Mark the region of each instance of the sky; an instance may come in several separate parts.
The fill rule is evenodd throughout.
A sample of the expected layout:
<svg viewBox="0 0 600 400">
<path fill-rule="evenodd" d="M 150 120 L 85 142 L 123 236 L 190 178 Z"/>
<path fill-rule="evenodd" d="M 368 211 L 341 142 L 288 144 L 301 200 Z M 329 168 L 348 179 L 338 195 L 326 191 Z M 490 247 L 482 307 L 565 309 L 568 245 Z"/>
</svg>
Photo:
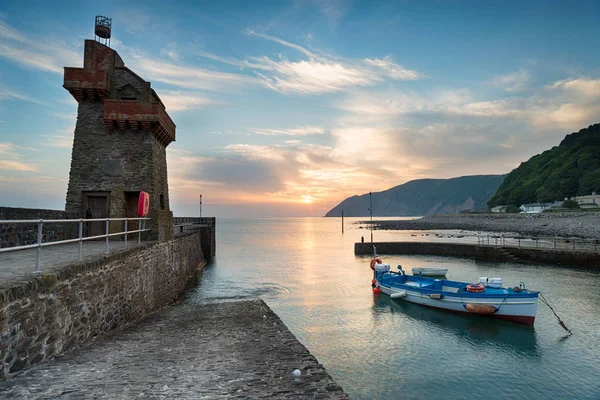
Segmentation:
<svg viewBox="0 0 600 400">
<path fill-rule="evenodd" d="M 348 196 L 387 189 L 414 179 L 507 173 L 529 158 L 556 145 L 567 134 L 600 121 L 600 1 L 376 1 L 341 0 L 164 2 L 160 1 L 2 1 L 0 5 L 0 206 L 64 209 L 77 107 L 77 103 L 63 87 L 63 67 L 82 67 L 84 39 L 93 39 L 94 15 L 112 17 L 113 33 L 111 44 L 130 68 L 152 84 L 177 126 L 177 139 L 167 149 L 171 209 L 177 216 L 199 215 L 198 197 L 203 194 L 203 216 L 254 217 L 321 216 Z"/>
</svg>

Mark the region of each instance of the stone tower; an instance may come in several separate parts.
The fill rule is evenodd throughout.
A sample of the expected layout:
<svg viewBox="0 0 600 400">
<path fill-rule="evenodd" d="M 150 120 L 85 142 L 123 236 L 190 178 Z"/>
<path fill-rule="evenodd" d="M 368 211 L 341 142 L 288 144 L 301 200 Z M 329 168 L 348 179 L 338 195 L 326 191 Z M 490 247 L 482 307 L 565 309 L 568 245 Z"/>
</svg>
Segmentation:
<svg viewBox="0 0 600 400">
<path fill-rule="evenodd" d="M 151 238 L 161 240 L 172 239 L 172 214 L 170 210 L 167 175 L 166 148 L 175 138 L 175 125 L 167 113 L 163 104 L 151 85 L 127 67 L 116 51 L 96 40 L 86 40 L 83 68 L 65 68 L 63 87 L 71 93 L 78 103 L 78 112 L 73 144 L 71 164 L 65 210 L 79 213 L 83 218 L 136 217 L 139 192 L 144 190 L 150 194 L 150 218 Z M 89 223 L 85 233 L 89 236 L 104 233 L 103 223 Z M 113 222 L 110 228 L 113 232 L 122 227 L 122 222 Z M 128 229 L 137 229 L 137 224 L 129 222 Z"/>
</svg>

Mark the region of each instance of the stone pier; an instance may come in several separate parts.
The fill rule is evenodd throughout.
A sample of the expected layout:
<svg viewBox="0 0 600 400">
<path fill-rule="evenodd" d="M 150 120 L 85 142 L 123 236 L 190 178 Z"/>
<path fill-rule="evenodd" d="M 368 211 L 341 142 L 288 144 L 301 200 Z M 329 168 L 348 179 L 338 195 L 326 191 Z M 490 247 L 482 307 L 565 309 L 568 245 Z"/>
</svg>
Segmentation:
<svg viewBox="0 0 600 400">
<path fill-rule="evenodd" d="M 97 399 L 132 399 L 136 398 L 187 399 L 273 398 L 284 399 L 348 399 L 342 388 L 336 384 L 324 368 L 295 337 L 262 300 L 255 300 L 204 305 L 180 304 L 154 314 L 138 324 L 111 334 L 40 365 L 0 385 L 0 399 L 44 399 L 51 398 L 72 399 L 92 398 Z M 291 374 L 294 369 L 300 369 L 303 374 L 297 383 Z"/>
<path fill-rule="evenodd" d="M 504 246 L 427 242 L 376 242 L 374 243 L 355 243 L 354 251 L 356 255 L 373 255 L 373 246 L 376 247 L 377 254 L 386 254 L 401 255 L 405 254 L 422 255 L 430 255 L 460 257 L 485 260 L 558 265 L 580 267 L 600 267 L 600 253 L 528 248 L 523 248 Z"/>
</svg>

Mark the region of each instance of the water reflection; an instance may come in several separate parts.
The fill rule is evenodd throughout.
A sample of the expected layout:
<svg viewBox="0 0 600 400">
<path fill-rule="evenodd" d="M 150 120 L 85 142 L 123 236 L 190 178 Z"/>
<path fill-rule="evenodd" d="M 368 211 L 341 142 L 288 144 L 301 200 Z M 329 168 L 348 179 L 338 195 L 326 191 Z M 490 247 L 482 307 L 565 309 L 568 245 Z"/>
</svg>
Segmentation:
<svg viewBox="0 0 600 400">
<path fill-rule="evenodd" d="M 363 234 L 368 241 L 368 230 L 360 229 L 349 219 L 342 235 L 339 219 L 316 218 L 312 219 L 234 220 L 219 220 L 217 231 L 217 256 L 212 265 L 205 268 L 200 285 L 188 293 L 186 301 L 202 303 L 260 297 L 273 309 L 302 343 L 315 355 L 353 399 L 424 398 L 430 399 L 545 398 L 598 398 L 600 370 L 598 344 L 600 340 L 600 320 L 597 312 L 600 300 L 600 270 L 489 262 L 433 256 L 405 255 L 387 255 L 384 260 L 395 268 L 400 263 L 408 270 L 413 267 L 449 267 L 448 277 L 461 281 L 477 280 L 479 276 L 502 276 L 509 287 L 523 280 L 531 289 L 541 290 L 574 334 L 569 340 L 559 341 L 565 335 L 551 311 L 545 306 L 538 307 L 535 328 L 473 316 L 463 316 L 408 303 L 391 301 L 387 296 L 373 297 L 370 285 L 372 273 L 369 267 L 370 257 L 355 257 L 354 244 Z M 400 233 L 389 231 L 375 231 L 375 241 L 403 240 Z"/>
<path fill-rule="evenodd" d="M 464 315 L 421 306 L 404 301 L 396 301 L 385 295 L 374 295 L 374 303 L 373 310 L 374 318 L 378 318 L 383 314 L 392 313 L 400 313 L 412 323 L 419 325 L 416 329 L 438 330 L 440 332 L 434 332 L 434 336 L 441 333 L 453 335 L 463 341 L 467 341 L 472 346 L 504 351 L 511 351 L 517 354 L 532 357 L 541 356 L 541 351 L 537 344 L 535 327 L 516 324 L 504 321 L 469 315 Z"/>
</svg>

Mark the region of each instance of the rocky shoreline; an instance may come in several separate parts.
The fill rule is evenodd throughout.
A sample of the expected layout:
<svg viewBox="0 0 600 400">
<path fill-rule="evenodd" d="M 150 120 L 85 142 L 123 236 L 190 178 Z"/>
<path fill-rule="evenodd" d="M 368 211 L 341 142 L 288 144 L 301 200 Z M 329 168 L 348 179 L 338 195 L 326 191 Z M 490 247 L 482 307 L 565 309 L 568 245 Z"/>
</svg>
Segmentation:
<svg viewBox="0 0 600 400">
<path fill-rule="evenodd" d="M 600 213 L 590 212 L 580 212 L 576 213 L 552 213 L 530 214 L 470 214 L 448 215 L 433 215 L 413 220 L 379 221 L 373 221 L 374 229 L 389 230 L 427 230 L 454 229 L 474 231 L 497 232 L 501 233 L 510 232 L 531 236 L 566 237 L 573 237 L 593 239 L 600 239 Z"/>
</svg>

